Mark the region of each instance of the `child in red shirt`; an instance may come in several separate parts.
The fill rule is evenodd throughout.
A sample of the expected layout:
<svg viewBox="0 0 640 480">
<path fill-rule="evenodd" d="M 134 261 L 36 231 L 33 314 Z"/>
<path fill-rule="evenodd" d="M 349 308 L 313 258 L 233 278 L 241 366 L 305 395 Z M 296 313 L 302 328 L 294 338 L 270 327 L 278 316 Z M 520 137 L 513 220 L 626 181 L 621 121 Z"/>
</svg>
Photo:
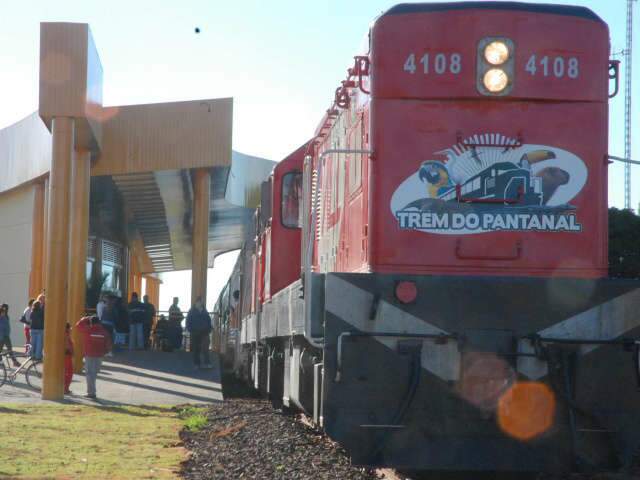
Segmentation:
<svg viewBox="0 0 640 480">
<path fill-rule="evenodd" d="M 65 332 L 65 346 L 64 369 L 64 394 L 70 394 L 72 393 L 69 388 L 72 380 L 73 374 L 73 352 L 74 348 L 73 343 L 71 337 L 71 327 L 69 323 L 66 323 Z"/>
</svg>

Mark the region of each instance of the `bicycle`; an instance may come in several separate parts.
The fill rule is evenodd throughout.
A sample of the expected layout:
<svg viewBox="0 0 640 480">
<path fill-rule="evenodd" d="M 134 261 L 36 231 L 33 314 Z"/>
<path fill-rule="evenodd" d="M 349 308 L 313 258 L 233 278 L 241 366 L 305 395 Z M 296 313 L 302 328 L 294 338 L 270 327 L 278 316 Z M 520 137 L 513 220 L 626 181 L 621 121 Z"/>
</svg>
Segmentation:
<svg viewBox="0 0 640 480">
<path fill-rule="evenodd" d="M 11 358 L 11 354 L 8 352 L 0 352 L 0 387 L 2 387 L 8 380 L 10 384 L 13 384 L 20 373 L 25 375 L 26 382 L 30 388 L 39 391 L 42 389 L 42 374 L 41 361 L 28 357 L 17 367 L 13 367 L 10 362 Z M 18 354 L 15 356 L 23 356 Z"/>
</svg>

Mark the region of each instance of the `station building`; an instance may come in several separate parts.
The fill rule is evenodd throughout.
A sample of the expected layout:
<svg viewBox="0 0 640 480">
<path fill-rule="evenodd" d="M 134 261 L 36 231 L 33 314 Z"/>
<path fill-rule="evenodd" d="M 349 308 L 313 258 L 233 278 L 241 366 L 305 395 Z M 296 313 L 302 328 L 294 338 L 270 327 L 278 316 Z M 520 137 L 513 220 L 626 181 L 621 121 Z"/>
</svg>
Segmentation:
<svg viewBox="0 0 640 480">
<path fill-rule="evenodd" d="M 260 184 L 271 172 L 275 162 L 231 151 L 233 98 L 224 98 L 141 105 L 102 106 L 102 67 L 88 24 L 41 23 L 40 40 L 39 110 L 0 132 L 0 302 L 11 305 L 12 337 L 20 344 L 22 329 L 17 321 L 28 299 L 46 292 L 44 398 L 61 398 L 64 323 L 79 318 L 101 290 L 115 293 L 127 300 L 133 291 L 141 292 L 143 277 L 152 302 L 158 306 L 159 272 L 192 269 L 192 299 L 184 299 L 184 303 L 206 294 L 207 271 L 218 254 L 241 247 L 260 197 Z"/>
</svg>

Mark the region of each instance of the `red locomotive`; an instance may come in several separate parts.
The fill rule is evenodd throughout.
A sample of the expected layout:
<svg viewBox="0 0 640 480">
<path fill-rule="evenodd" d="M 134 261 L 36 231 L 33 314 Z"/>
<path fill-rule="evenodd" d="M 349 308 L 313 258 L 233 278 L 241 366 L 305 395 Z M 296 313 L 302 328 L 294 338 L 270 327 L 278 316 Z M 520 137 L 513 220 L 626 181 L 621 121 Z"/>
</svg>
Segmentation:
<svg viewBox="0 0 640 480">
<path fill-rule="evenodd" d="M 638 377 L 639 283 L 607 279 L 607 162 L 609 73 L 618 71 L 609 60 L 608 26 L 590 10 L 579 6 L 489 2 L 399 4 L 377 18 L 369 32 L 369 50 L 356 58 L 311 141 L 279 163 L 264 187 L 254 238 L 246 242 L 228 286 L 215 309 L 224 330 L 230 313 L 237 321 L 238 334 L 230 337 L 236 370 L 277 403 L 302 409 L 350 452 L 354 463 L 416 469 L 554 471 L 625 466 L 640 443 Z"/>
</svg>

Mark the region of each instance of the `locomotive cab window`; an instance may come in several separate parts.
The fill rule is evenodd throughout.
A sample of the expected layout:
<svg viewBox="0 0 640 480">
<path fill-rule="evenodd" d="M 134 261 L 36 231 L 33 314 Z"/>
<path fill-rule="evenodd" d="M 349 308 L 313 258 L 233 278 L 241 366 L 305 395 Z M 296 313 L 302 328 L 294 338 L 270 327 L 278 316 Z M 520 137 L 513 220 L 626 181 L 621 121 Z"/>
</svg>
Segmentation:
<svg viewBox="0 0 640 480">
<path fill-rule="evenodd" d="M 281 210 L 281 220 L 284 227 L 291 228 L 301 228 L 300 215 L 300 204 L 302 197 L 302 174 L 299 172 L 289 172 L 283 176 L 282 183 Z"/>
</svg>

